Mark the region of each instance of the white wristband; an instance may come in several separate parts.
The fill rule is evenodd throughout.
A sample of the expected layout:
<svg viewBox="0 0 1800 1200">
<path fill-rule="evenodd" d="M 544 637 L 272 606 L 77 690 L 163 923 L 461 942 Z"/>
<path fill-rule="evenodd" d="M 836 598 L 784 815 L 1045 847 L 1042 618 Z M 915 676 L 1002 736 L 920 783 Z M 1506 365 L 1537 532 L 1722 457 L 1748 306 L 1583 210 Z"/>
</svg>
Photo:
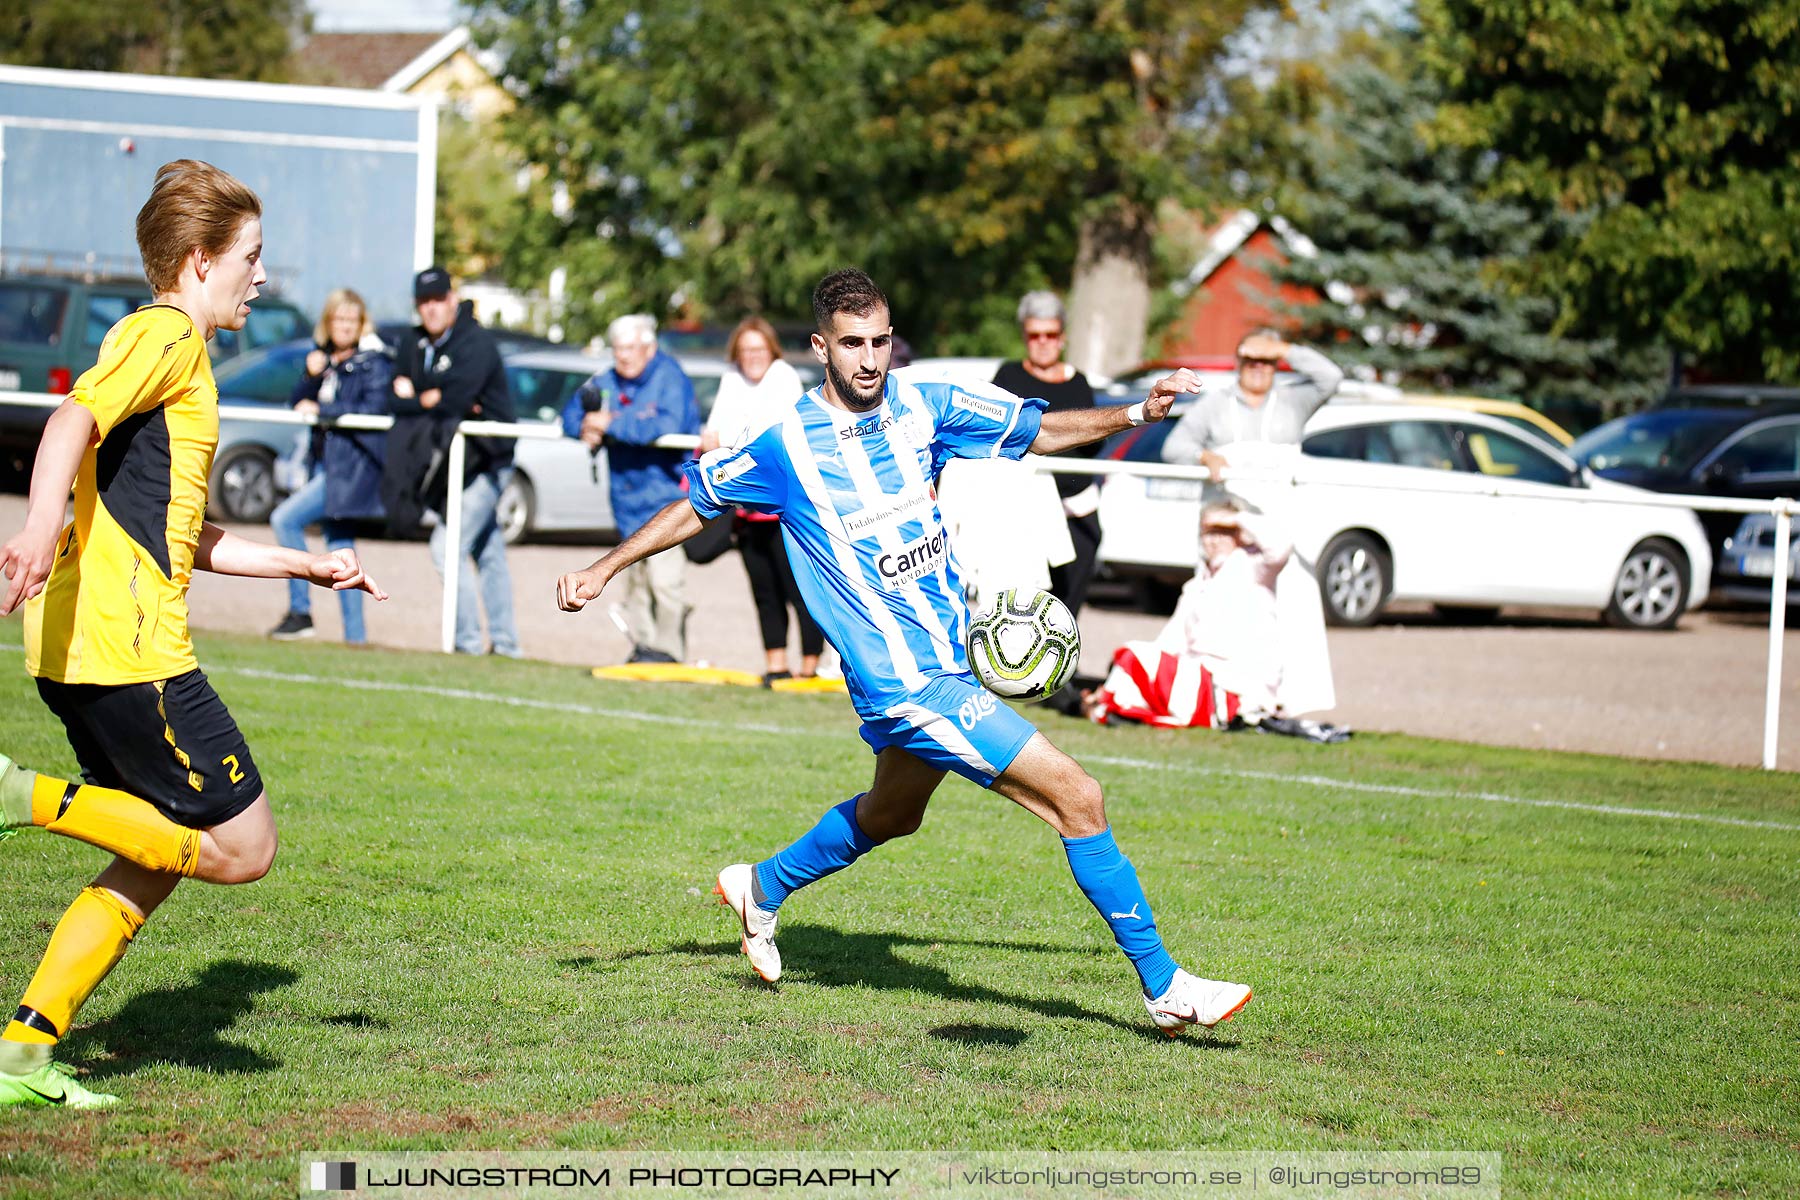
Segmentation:
<svg viewBox="0 0 1800 1200">
<path fill-rule="evenodd" d="M 1135 403 L 1128 407 L 1126 414 L 1131 425 L 1135 427 L 1150 423 L 1145 411 L 1145 403 L 1141 401 Z"/>
</svg>

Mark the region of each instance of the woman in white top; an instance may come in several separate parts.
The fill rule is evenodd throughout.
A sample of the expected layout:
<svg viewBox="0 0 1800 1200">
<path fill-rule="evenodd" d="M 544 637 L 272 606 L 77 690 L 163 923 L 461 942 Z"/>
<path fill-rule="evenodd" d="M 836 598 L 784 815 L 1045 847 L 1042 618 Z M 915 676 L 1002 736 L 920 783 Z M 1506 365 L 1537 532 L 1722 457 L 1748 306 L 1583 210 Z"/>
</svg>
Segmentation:
<svg viewBox="0 0 1800 1200">
<path fill-rule="evenodd" d="M 782 359 L 774 328 L 761 317 L 749 317 L 738 324 L 727 345 L 727 357 L 734 367 L 723 376 L 713 407 L 701 435 L 701 454 L 723 445 L 736 447 L 767 426 L 800 398 L 804 390 L 797 371 Z M 739 509 L 736 536 L 756 607 L 765 651 L 764 685 L 792 677 L 787 658 L 788 608 L 792 606 L 799 625 L 802 655 L 801 678 L 814 677 L 824 642 L 822 631 L 807 611 L 787 558 L 777 516 Z"/>
<path fill-rule="evenodd" d="M 720 445 L 739 446 L 750 434 L 758 432 L 803 394 L 803 384 L 796 370 L 782 359 L 773 326 L 758 316 L 742 320 L 729 338 L 726 354 L 733 367 L 722 377 L 712 410 L 702 431 L 701 450 L 702 454 Z"/>
</svg>

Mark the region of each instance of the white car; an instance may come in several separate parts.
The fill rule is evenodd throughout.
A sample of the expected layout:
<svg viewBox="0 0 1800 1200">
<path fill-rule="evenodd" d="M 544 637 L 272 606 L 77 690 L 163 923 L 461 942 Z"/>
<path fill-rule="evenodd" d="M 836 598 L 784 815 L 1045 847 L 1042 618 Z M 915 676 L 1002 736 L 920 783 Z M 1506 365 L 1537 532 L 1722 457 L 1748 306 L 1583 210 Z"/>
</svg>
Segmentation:
<svg viewBox="0 0 1800 1200">
<path fill-rule="evenodd" d="M 1290 496 L 1270 496 L 1288 516 L 1297 551 L 1319 578 L 1327 619 L 1336 624 L 1368 625 L 1391 600 L 1428 601 L 1471 617 L 1490 616 L 1505 603 L 1603 609 L 1609 621 L 1629 628 L 1665 629 L 1706 599 L 1713 558 L 1700 523 L 1690 511 L 1644 504 L 1583 502 L 1593 496 L 1626 497 L 1652 494 L 1593 476 L 1546 442 L 1501 420 L 1468 412 L 1397 405 L 1325 406 L 1309 421 L 1294 471 L 1307 482 Z M 1195 563 L 1201 484 L 1187 480 L 1110 476 L 1102 488 L 1100 559 L 1118 571 L 1176 578 L 1191 572 Z M 1106 457 L 1157 463 L 1173 419 L 1127 432 L 1107 448 Z M 1253 497 L 1257 489 L 1287 486 L 1243 484 L 1238 489 Z"/>
<path fill-rule="evenodd" d="M 520 438 L 516 444 L 514 477 L 502 495 L 498 509 L 500 526 L 508 543 L 515 543 L 530 534 L 552 532 L 614 534 L 606 454 L 593 454 L 577 439 L 563 437 L 555 439 Z M 537 422 L 559 429 L 561 409 L 569 397 L 596 373 L 611 366 L 611 353 L 589 354 L 572 350 L 527 350 L 506 357 L 504 363 L 518 421 Z M 677 360 L 692 382 L 702 420 L 708 415 L 729 364 L 722 359 L 677 354 Z M 796 365 L 809 388 L 819 378 L 819 369 Z"/>
</svg>

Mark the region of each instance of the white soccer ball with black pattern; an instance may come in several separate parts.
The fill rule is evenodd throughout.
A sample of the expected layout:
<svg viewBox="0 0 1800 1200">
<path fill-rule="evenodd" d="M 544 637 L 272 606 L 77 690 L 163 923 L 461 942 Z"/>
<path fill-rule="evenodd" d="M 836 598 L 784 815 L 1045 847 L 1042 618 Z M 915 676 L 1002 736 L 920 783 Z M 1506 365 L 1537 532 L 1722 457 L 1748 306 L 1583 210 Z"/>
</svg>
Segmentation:
<svg viewBox="0 0 1800 1200">
<path fill-rule="evenodd" d="M 1079 659 L 1080 637 L 1077 623 L 1068 608 L 1052 594 L 1035 588 L 1001 590 L 989 610 L 971 616 L 965 646 L 971 670 L 984 686 L 997 695 L 1010 700 L 1038 701 L 1062 688 L 1074 674 Z"/>
</svg>

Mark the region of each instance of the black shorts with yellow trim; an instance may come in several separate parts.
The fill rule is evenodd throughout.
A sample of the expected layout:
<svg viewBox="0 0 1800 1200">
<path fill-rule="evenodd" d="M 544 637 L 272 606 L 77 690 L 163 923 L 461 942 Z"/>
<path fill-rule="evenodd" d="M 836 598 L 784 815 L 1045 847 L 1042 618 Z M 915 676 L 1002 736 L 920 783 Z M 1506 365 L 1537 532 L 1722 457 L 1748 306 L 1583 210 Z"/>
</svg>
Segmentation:
<svg viewBox="0 0 1800 1200">
<path fill-rule="evenodd" d="M 208 828 L 224 823 L 251 806 L 264 789 L 242 733 L 202 672 L 197 669 L 165 681 L 123 685 L 68 684 L 44 679 L 36 680 L 41 698 L 62 721 L 87 783 L 123 791 L 150 802 L 173 821 L 189 828 Z"/>
</svg>

